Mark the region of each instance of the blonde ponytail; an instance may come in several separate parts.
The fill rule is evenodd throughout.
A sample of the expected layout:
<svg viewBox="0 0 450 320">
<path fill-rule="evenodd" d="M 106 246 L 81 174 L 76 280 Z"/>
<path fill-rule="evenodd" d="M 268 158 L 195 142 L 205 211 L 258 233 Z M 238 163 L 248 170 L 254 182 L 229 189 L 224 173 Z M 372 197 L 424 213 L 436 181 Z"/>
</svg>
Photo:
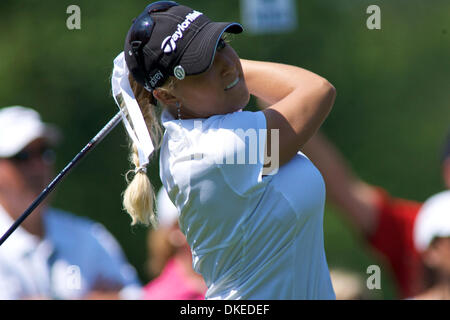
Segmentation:
<svg viewBox="0 0 450 320">
<path fill-rule="evenodd" d="M 156 226 L 156 220 L 154 212 L 155 194 L 154 189 L 146 173 L 145 168 L 141 168 L 136 146 L 131 143 L 131 152 L 130 161 L 136 169 L 128 171 L 126 178 L 128 185 L 123 195 L 123 204 L 124 208 L 132 218 L 132 225 L 139 223 L 146 225 Z M 130 74 L 129 78 L 130 84 L 142 113 L 155 148 L 155 154 L 156 150 L 160 148 L 162 135 L 162 129 L 159 120 L 159 114 L 157 106 L 152 103 L 153 99 L 150 93 L 134 80 Z M 134 177 L 129 182 L 128 175 L 134 172 Z"/>
<path fill-rule="evenodd" d="M 126 174 L 126 178 L 128 185 L 123 196 L 123 204 L 124 208 L 132 218 L 132 225 L 139 223 L 155 226 L 154 210 L 155 194 L 153 187 L 145 171 L 141 169 L 138 170 L 131 170 Z M 140 168 L 138 154 L 136 146 L 133 143 L 132 148 L 131 161 L 136 168 Z M 130 173 L 134 173 L 133 180 L 129 181 L 128 176 Z"/>
</svg>

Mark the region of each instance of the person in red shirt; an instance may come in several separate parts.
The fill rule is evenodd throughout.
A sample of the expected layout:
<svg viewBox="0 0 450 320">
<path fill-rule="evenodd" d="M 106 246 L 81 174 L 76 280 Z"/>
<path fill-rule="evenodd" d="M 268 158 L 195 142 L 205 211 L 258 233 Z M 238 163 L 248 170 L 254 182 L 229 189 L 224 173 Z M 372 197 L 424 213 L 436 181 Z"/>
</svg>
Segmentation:
<svg viewBox="0 0 450 320">
<path fill-rule="evenodd" d="M 430 286 L 429 279 L 429 269 L 423 261 L 419 252 L 415 246 L 413 233 L 416 219 L 422 204 L 418 202 L 409 200 L 392 197 L 387 191 L 380 187 L 371 185 L 359 178 L 352 170 L 340 152 L 324 135 L 319 132 L 306 144 L 302 150 L 319 169 L 325 179 L 328 199 L 337 205 L 355 230 L 360 231 L 374 249 L 381 254 L 391 269 L 395 278 L 400 296 L 403 298 L 415 296 Z M 450 139 L 447 140 L 442 163 L 444 180 L 448 188 L 450 188 Z"/>
</svg>

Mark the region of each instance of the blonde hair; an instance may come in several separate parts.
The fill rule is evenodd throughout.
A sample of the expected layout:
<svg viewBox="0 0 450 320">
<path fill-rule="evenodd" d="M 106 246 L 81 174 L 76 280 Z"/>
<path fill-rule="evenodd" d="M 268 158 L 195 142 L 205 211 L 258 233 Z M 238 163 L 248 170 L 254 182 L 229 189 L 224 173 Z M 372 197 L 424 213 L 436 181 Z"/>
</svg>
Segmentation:
<svg viewBox="0 0 450 320">
<path fill-rule="evenodd" d="M 155 192 L 150 180 L 145 172 L 141 170 L 129 170 L 125 176 L 128 185 L 123 194 L 123 204 L 124 208 L 131 217 L 132 221 L 131 226 L 140 223 L 147 225 L 157 226 L 154 210 L 155 196 Z M 159 111 L 161 107 L 153 103 L 154 100 L 151 93 L 146 90 L 143 86 L 136 82 L 130 73 L 129 78 L 130 84 L 143 116 L 152 140 L 155 150 L 154 154 L 160 148 L 163 131 L 159 119 Z M 130 161 L 136 169 L 140 167 L 137 148 L 132 142 L 131 149 Z M 174 79 L 169 79 L 163 87 L 167 89 L 173 86 Z M 127 178 L 130 173 L 134 173 L 134 177 L 131 181 Z"/>
</svg>

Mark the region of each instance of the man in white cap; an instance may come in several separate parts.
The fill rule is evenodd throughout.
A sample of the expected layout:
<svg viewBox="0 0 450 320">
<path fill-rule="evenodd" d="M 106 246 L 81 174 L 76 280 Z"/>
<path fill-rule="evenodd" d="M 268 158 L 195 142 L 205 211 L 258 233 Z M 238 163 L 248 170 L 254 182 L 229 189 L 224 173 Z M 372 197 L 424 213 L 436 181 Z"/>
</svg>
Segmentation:
<svg viewBox="0 0 450 320">
<path fill-rule="evenodd" d="M 416 297 L 418 299 L 434 299 L 432 300 L 443 299 L 450 300 L 450 189 L 434 195 L 425 202 L 418 215 L 414 228 L 414 241 L 416 249 L 420 252 L 424 264 L 432 272 L 432 287 Z"/>
<path fill-rule="evenodd" d="M 414 243 L 416 250 L 420 253 L 422 260 L 428 271 L 429 288 L 421 294 L 416 296 L 417 299 L 443 299 L 450 300 L 450 130 L 449 130 L 443 149 L 441 161 L 442 161 L 442 176 L 447 189 L 429 198 L 423 205 L 417 216 L 414 226 Z"/>
<path fill-rule="evenodd" d="M 117 298 L 140 298 L 141 290 L 134 268 L 128 264 L 119 245 L 109 232 L 100 224 L 48 206 L 48 201 L 44 201 L 0 247 L 0 299 L 69 299 L 92 298 L 112 299 Z M 0 108 L 0 233 L 3 234 L 24 211 L 48 184 L 53 176 L 52 153 L 49 148 L 57 143 L 59 139 L 58 129 L 42 122 L 38 113 L 31 109 L 19 106 Z"/>
</svg>

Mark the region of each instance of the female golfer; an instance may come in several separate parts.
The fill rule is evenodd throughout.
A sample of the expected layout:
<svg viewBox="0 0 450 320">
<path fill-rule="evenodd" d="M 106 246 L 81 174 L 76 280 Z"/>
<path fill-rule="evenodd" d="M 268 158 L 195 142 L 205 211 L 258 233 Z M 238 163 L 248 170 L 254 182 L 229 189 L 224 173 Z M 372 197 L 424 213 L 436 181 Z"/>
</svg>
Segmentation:
<svg viewBox="0 0 450 320">
<path fill-rule="evenodd" d="M 134 222 L 153 222 L 153 191 L 146 174 L 146 165 L 153 146 L 160 147 L 160 177 L 169 196 L 180 212 L 179 223 L 192 251 L 194 269 L 203 276 L 208 288 L 206 299 L 334 299 L 323 243 L 323 217 L 325 189 L 321 174 L 299 150 L 318 129 L 330 111 L 335 99 L 335 89 L 327 80 L 302 68 L 280 64 L 239 59 L 232 47 L 223 40 L 223 33 L 241 33 L 240 24 L 211 22 L 202 12 L 171 2 L 161 1 L 149 5 L 134 21 L 126 37 L 124 51 L 116 58 L 113 76 L 113 92 L 119 106 L 125 106 L 128 117 L 124 122 L 133 141 L 132 159 L 136 168 L 134 177 L 124 195 L 124 205 Z M 250 93 L 271 105 L 259 112 L 242 111 L 249 101 Z M 161 142 L 157 115 L 160 111 L 165 131 Z"/>
</svg>

